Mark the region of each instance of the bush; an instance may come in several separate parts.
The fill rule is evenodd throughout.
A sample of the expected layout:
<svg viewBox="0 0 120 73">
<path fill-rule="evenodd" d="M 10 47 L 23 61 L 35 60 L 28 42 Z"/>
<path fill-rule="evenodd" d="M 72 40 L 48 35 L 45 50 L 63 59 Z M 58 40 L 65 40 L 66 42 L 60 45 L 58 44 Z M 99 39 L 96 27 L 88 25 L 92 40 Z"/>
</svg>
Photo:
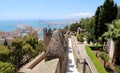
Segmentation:
<svg viewBox="0 0 120 73">
<path fill-rule="evenodd" d="M 77 39 L 79 42 L 83 42 L 85 40 L 83 39 L 84 35 L 83 34 L 79 34 L 77 35 Z"/>
<path fill-rule="evenodd" d="M 91 46 L 89 47 L 93 50 L 101 50 L 102 49 L 102 45 L 101 46 L 100 44 Z"/>
<path fill-rule="evenodd" d="M 106 57 L 106 53 L 104 52 L 103 51 L 100 55 L 100 56 L 104 61 Z"/>
<path fill-rule="evenodd" d="M 103 59 L 104 63 L 104 67 L 108 68 L 106 67 L 109 67 L 105 65 L 107 64 L 109 60 L 109 56 L 104 52 L 103 51 L 100 55 L 101 59 Z"/>
<path fill-rule="evenodd" d="M 86 32 L 85 34 L 85 38 L 86 38 L 88 44 L 91 44 L 89 43 L 94 41 L 94 37 L 90 32 Z"/>
<path fill-rule="evenodd" d="M 92 51 L 89 46 L 86 46 L 86 51 L 87 53 L 91 59 L 96 68 L 99 73 L 107 73 L 105 69 L 100 62 Z"/>
<path fill-rule="evenodd" d="M 98 41 L 101 45 L 102 43 L 102 37 L 98 37 Z"/>
<path fill-rule="evenodd" d="M 117 73 L 120 73 L 120 66 L 116 66 L 116 68 L 115 68 Z"/>
</svg>

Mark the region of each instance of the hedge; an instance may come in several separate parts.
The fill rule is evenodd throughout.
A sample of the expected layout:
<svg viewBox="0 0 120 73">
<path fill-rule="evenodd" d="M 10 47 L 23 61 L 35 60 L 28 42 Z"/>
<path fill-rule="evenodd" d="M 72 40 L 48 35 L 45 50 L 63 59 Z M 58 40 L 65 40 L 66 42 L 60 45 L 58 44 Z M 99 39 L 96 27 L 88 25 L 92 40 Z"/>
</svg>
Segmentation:
<svg viewBox="0 0 120 73">
<path fill-rule="evenodd" d="M 83 37 L 85 36 L 82 34 L 77 34 L 77 39 L 79 42 L 83 42 L 84 41 Z"/>
<path fill-rule="evenodd" d="M 88 46 L 86 46 L 86 51 L 87 53 L 91 59 L 96 68 L 99 73 L 107 73 L 105 69 L 101 63 L 100 62 L 92 51 L 90 47 Z"/>
<path fill-rule="evenodd" d="M 100 50 L 104 47 L 103 46 L 99 44 L 97 45 L 90 46 L 91 49 L 94 50 Z"/>
</svg>

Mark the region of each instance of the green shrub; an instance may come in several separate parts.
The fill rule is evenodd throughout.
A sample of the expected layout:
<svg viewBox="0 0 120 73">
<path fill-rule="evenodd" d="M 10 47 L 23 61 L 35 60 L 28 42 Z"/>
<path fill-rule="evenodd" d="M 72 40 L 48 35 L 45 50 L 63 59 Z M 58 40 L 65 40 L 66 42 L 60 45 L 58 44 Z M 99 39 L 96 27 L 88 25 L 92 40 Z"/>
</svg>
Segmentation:
<svg viewBox="0 0 120 73">
<path fill-rule="evenodd" d="M 102 43 L 102 37 L 99 37 L 98 40 L 99 43 Z"/>
<path fill-rule="evenodd" d="M 102 45 L 101 44 L 97 44 L 98 47 L 102 48 Z"/>
<path fill-rule="evenodd" d="M 107 73 L 105 69 L 100 62 L 92 51 L 89 46 L 86 46 L 86 51 L 87 53 L 91 59 L 96 68 L 99 73 Z"/>
<path fill-rule="evenodd" d="M 103 62 L 108 62 L 109 58 L 109 56 L 104 52 L 103 51 L 100 55 L 100 57 L 105 61 Z"/>
<path fill-rule="evenodd" d="M 84 35 L 83 34 L 79 34 L 77 35 L 77 39 L 79 42 L 83 42 L 85 40 L 83 39 Z"/>
<path fill-rule="evenodd" d="M 117 73 L 120 73 L 120 66 L 116 66 L 115 70 L 116 70 Z"/>
<path fill-rule="evenodd" d="M 101 50 L 102 49 L 102 45 L 101 44 L 97 44 L 97 45 L 90 46 L 91 49 L 94 50 Z"/>
<path fill-rule="evenodd" d="M 103 51 L 100 55 L 100 56 L 104 61 L 106 57 L 106 53 L 104 52 Z"/>
<path fill-rule="evenodd" d="M 86 32 L 85 35 L 86 40 L 89 45 L 91 41 L 92 43 L 94 41 L 94 37 L 90 32 Z"/>
<path fill-rule="evenodd" d="M 100 55 L 101 59 L 105 60 L 106 56 L 106 53 L 104 52 L 103 51 Z"/>
</svg>

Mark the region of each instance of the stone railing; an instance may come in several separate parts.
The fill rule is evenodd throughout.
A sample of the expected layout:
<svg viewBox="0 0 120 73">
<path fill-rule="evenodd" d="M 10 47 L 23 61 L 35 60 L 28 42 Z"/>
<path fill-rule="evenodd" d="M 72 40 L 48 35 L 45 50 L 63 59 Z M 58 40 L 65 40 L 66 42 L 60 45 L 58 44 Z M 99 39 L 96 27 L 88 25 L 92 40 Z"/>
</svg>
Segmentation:
<svg viewBox="0 0 120 73">
<path fill-rule="evenodd" d="M 79 53 L 77 49 L 76 39 L 73 37 L 75 36 L 71 36 L 71 39 L 73 52 L 75 63 L 77 68 L 79 69 L 80 65 L 78 65 L 79 58 L 77 57 L 79 56 L 78 53 Z"/>
<path fill-rule="evenodd" d="M 87 60 L 88 59 L 83 58 L 81 54 L 78 50 L 77 44 L 77 40 L 75 36 L 71 36 L 72 47 L 75 61 L 76 65 L 77 68 L 79 72 L 87 73 L 90 72 L 88 73 L 93 73 L 93 72 L 90 65 Z M 86 69 L 86 67 L 87 67 L 87 68 Z M 81 70 L 82 70 L 82 71 L 81 72 Z"/>
<path fill-rule="evenodd" d="M 60 73 L 61 72 L 60 69 L 60 62 L 58 60 L 58 62 L 55 73 Z"/>
<path fill-rule="evenodd" d="M 77 45 L 77 41 L 75 36 L 71 36 L 72 47 L 74 56 L 75 63 L 77 68 L 80 73 L 81 71 L 80 72 L 81 69 L 80 68 L 82 67 L 81 64 L 84 63 L 85 59 L 81 57 L 81 56 L 77 48 L 78 48 Z"/>
<path fill-rule="evenodd" d="M 45 58 L 45 54 L 46 53 L 42 52 L 39 58 L 34 61 L 28 68 L 28 69 L 32 69 L 33 68 Z"/>
</svg>

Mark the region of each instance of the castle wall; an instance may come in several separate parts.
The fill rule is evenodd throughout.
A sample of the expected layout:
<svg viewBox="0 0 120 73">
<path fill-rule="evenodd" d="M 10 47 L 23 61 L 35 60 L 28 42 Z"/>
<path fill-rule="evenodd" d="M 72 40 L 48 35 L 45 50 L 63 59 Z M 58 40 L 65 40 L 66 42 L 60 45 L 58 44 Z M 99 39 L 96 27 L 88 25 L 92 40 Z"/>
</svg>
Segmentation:
<svg viewBox="0 0 120 73">
<path fill-rule="evenodd" d="M 48 46 L 52 35 L 52 31 L 50 29 L 44 28 L 43 33 L 44 33 L 43 38 L 45 47 L 44 45 L 44 51 L 46 52 Z"/>
<path fill-rule="evenodd" d="M 60 66 L 60 73 L 65 73 L 66 72 L 67 64 L 68 54 L 67 56 L 68 53 L 67 48 L 68 50 L 67 45 L 67 43 L 64 35 L 62 31 L 63 30 L 57 29 L 59 30 L 56 30 L 53 32 L 52 37 L 51 36 L 48 46 L 47 44 L 46 55 L 46 61 L 49 61 L 56 58 L 59 58 Z M 46 39 L 45 40 L 46 42 Z"/>
</svg>

